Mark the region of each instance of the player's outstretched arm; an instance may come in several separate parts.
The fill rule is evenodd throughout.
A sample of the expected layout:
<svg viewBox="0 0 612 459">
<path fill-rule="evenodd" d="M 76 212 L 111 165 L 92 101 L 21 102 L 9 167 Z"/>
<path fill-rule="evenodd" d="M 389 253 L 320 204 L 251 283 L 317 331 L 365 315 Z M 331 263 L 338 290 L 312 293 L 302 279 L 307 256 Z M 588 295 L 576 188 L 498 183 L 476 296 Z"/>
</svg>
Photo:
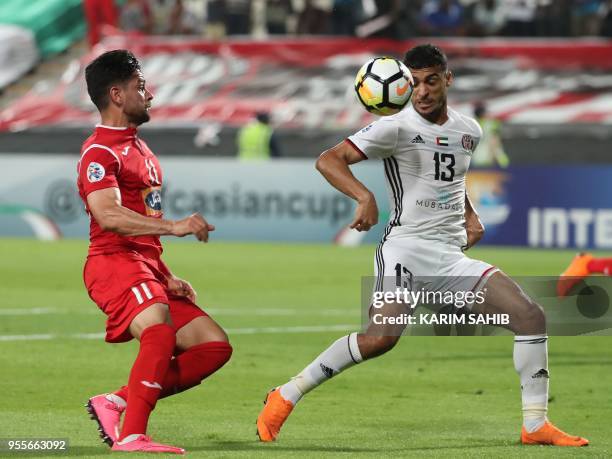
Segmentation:
<svg viewBox="0 0 612 459">
<path fill-rule="evenodd" d="M 465 194 L 465 224 L 467 235 L 467 243 L 466 250 L 470 248 L 478 242 L 484 236 L 484 227 L 468 196 L 467 191 Z"/>
<path fill-rule="evenodd" d="M 356 210 L 354 220 L 349 227 L 362 231 L 367 231 L 378 222 L 378 211 L 376 201 L 374 196 L 367 187 L 357 180 L 350 170 L 349 165 L 362 161 L 364 157 L 346 142 L 342 142 L 334 147 L 322 153 L 316 163 L 316 168 L 325 178 L 330 184 L 343 193 L 357 201 L 358 205 Z"/>
<path fill-rule="evenodd" d="M 208 242 L 208 233 L 214 230 L 214 226 L 207 223 L 205 219 L 199 214 L 193 214 L 183 219 L 176 221 L 147 217 L 122 206 L 121 196 L 118 188 L 112 187 L 91 192 L 87 197 L 88 206 L 93 216 L 103 230 L 117 233 L 126 236 L 159 235 L 172 235 L 180 237 L 191 234 L 195 235 L 197 239 L 204 242 Z"/>
</svg>

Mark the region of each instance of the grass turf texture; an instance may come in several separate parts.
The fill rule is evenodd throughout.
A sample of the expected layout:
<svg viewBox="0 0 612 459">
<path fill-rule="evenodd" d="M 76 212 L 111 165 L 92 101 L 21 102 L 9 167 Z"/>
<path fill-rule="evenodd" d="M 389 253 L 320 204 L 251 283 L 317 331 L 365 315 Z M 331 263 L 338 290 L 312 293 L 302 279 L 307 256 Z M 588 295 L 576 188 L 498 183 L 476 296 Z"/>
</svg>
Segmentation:
<svg viewBox="0 0 612 459">
<path fill-rule="evenodd" d="M 582 456 L 609 457 L 612 453 L 609 425 L 611 408 L 612 351 L 609 337 L 555 337 L 549 341 L 551 378 L 550 418 L 563 429 L 590 438 L 591 446 L 582 449 L 520 446 L 518 440 L 521 421 L 519 383 L 512 364 L 512 340 L 508 337 L 407 337 L 389 354 L 348 371 L 306 397 L 289 420 L 276 444 L 257 443 L 254 423 L 266 390 L 287 380 L 344 332 L 264 333 L 245 334 L 248 328 L 347 325 L 359 326 L 360 276 L 371 275 L 373 246 L 346 249 L 323 245 L 166 243 L 165 259 L 176 274 L 190 280 L 199 293 L 201 303 L 214 311 L 214 316 L 230 333 L 235 352 L 229 364 L 199 387 L 159 402 L 148 430 L 154 439 L 185 447 L 191 457 L 577 457 Z M 136 351 L 135 343 L 109 346 L 100 339 L 76 339 L 69 334 L 103 332 L 104 317 L 86 295 L 80 275 L 87 244 L 81 240 L 52 243 L 0 239 L 0 335 L 54 334 L 51 340 L 0 341 L 0 437 L 61 437 L 70 439 L 69 456 L 106 457 L 110 450 L 98 440 L 94 422 L 88 420 L 83 405 L 89 396 L 116 388 L 126 380 Z M 482 248 L 472 250 L 471 255 L 494 263 L 512 275 L 551 275 L 559 272 L 571 258 L 572 252 Z M 16 315 L 14 309 L 50 308 L 37 315 Z M 0 456 L 15 457 L 15 453 L 0 452 Z"/>
</svg>

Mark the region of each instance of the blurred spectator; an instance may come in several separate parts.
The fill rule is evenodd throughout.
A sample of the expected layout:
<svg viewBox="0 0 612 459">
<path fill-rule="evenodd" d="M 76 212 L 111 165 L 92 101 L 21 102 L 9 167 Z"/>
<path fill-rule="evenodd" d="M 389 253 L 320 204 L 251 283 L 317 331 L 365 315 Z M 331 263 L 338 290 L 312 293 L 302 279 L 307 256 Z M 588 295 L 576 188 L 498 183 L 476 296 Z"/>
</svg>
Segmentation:
<svg viewBox="0 0 612 459">
<path fill-rule="evenodd" d="M 248 35 L 251 31 L 251 0 L 223 0 L 224 8 L 226 31 L 226 35 Z"/>
<path fill-rule="evenodd" d="M 185 6 L 183 0 L 171 0 L 172 5 L 170 10 L 167 28 L 163 33 L 185 35 L 198 33 L 200 26 L 198 18 L 187 8 Z"/>
<path fill-rule="evenodd" d="M 128 32 L 137 32 L 147 34 L 151 34 L 153 31 L 153 12 L 149 3 L 147 0 L 127 0 L 121 9 L 120 16 L 120 26 L 123 31 Z"/>
<path fill-rule="evenodd" d="M 207 0 L 206 7 L 206 15 L 207 21 L 205 29 L 205 34 L 206 38 L 216 40 L 223 38 L 226 34 L 225 19 L 225 0 Z"/>
<path fill-rule="evenodd" d="M 327 34 L 373 38 L 378 37 L 402 40 L 423 35 L 446 36 L 485 36 L 552 37 L 596 35 L 612 36 L 612 0 L 257 0 L 113 0 L 123 6 L 118 13 L 112 0 L 83 0 L 89 28 L 88 38 L 92 45 L 100 41 L 100 31 L 107 27 L 110 31 L 120 22 L 123 30 L 160 34 L 193 34 L 202 31 L 207 39 L 220 39 L 228 35 L 251 35 L 255 34 L 284 35 L 292 33 L 311 35 Z M 202 17 L 206 17 L 206 23 L 202 25 Z"/>
<path fill-rule="evenodd" d="M 313 0 L 305 0 L 303 9 L 298 16 L 297 33 L 301 35 L 318 34 L 325 34 L 329 32 L 330 13 L 319 5 Z"/>
<path fill-rule="evenodd" d="M 88 40 L 91 48 L 101 40 L 101 29 L 106 25 L 116 28 L 118 21 L 118 12 L 113 0 L 84 0 L 83 4 L 85 16 L 88 28 Z"/>
<path fill-rule="evenodd" d="M 360 0 L 334 0 L 331 15 L 331 22 L 332 34 L 339 35 L 351 36 L 355 34 L 355 27 L 363 16 L 362 1 Z"/>
<path fill-rule="evenodd" d="M 550 37 L 570 36 L 571 8 L 573 0 L 541 0 L 537 9 L 536 16 L 536 29 L 539 36 Z"/>
<path fill-rule="evenodd" d="M 293 8 L 291 0 L 267 0 L 266 5 L 266 27 L 268 34 L 274 35 L 287 33 L 287 24 L 288 20 L 293 13 Z"/>
<path fill-rule="evenodd" d="M 423 35 L 420 22 L 421 16 L 421 12 L 423 5 L 423 0 L 400 0 L 400 6 L 396 24 L 395 37 L 400 40 Z"/>
<path fill-rule="evenodd" d="M 198 20 L 185 6 L 183 0 L 127 0 L 121 10 L 120 19 L 121 29 L 126 32 L 137 32 L 147 34 L 170 34 L 175 35 L 192 34 L 197 32 L 199 28 Z"/>
<path fill-rule="evenodd" d="M 499 167 L 506 168 L 509 164 L 509 159 L 504 150 L 501 138 L 501 122 L 487 115 L 486 106 L 483 102 L 478 102 L 474 107 L 474 115 L 483 130 L 483 134 L 479 144 L 472 156 L 471 164 L 475 167 Z"/>
<path fill-rule="evenodd" d="M 575 36 L 588 36 L 597 35 L 599 32 L 601 27 L 602 0 L 574 0 L 574 6 L 572 12 L 572 34 Z"/>
<path fill-rule="evenodd" d="M 473 24 L 470 33 L 472 35 L 480 36 L 493 35 L 498 35 L 505 23 L 505 15 L 501 4 L 501 0 L 479 0 L 473 10 Z"/>
<path fill-rule="evenodd" d="M 503 2 L 506 20 L 506 24 L 502 34 L 509 36 L 535 36 L 536 32 L 535 21 L 536 23 L 537 0 L 505 0 Z"/>
<path fill-rule="evenodd" d="M 238 152 L 239 159 L 244 160 L 266 160 L 272 157 L 279 157 L 281 154 L 277 138 L 270 124 L 270 117 L 268 112 L 257 112 L 254 120 L 239 129 L 237 136 Z"/>
<path fill-rule="evenodd" d="M 355 28 L 357 37 L 380 38 L 388 38 L 399 39 L 401 32 L 399 29 L 403 24 L 403 12 L 405 5 L 403 0 L 363 0 L 364 10 L 364 14 L 367 18 L 367 20 Z"/>
<path fill-rule="evenodd" d="M 608 0 L 604 6 L 603 11 L 603 18 L 600 33 L 603 36 L 612 38 L 612 0 Z"/>
<path fill-rule="evenodd" d="M 463 35 L 463 7 L 458 0 L 428 0 L 424 5 L 422 9 L 422 24 L 425 33 L 429 35 L 444 36 Z"/>
</svg>

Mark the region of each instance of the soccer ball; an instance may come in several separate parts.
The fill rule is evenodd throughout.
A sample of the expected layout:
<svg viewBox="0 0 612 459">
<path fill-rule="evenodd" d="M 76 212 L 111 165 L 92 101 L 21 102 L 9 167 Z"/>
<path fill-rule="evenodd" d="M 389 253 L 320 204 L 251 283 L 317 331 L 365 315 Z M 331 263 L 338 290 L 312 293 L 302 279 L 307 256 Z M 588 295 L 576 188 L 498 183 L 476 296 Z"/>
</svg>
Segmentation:
<svg viewBox="0 0 612 459">
<path fill-rule="evenodd" d="M 410 101 L 414 84 L 412 76 L 408 68 L 402 62 L 390 57 L 377 57 L 366 62 L 358 72 L 355 81 L 355 89 L 358 99 L 368 112 L 381 116 L 388 116 L 399 112 Z"/>
</svg>

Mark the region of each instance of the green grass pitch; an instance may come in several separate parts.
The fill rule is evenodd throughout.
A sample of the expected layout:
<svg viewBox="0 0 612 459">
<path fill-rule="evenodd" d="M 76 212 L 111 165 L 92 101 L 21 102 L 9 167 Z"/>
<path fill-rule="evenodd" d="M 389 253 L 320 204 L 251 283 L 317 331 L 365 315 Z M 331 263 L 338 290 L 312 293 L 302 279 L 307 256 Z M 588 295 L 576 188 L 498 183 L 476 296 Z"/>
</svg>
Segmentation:
<svg viewBox="0 0 612 459">
<path fill-rule="evenodd" d="M 548 414 L 562 429 L 589 437 L 592 446 L 580 450 L 545 447 L 524 447 L 517 444 L 521 420 L 519 384 L 512 363 L 512 340 L 508 337 L 406 337 L 390 354 L 352 369 L 307 396 L 298 406 L 275 444 L 258 444 L 255 434 L 255 420 L 267 389 L 290 378 L 335 339 L 359 325 L 360 277 L 371 274 L 373 246 L 346 249 L 324 245 L 168 243 L 164 257 L 175 273 L 191 281 L 198 292 L 201 304 L 228 330 L 236 353 L 228 365 L 194 390 L 160 401 L 152 417 L 149 433 L 158 440 L 185 447 L 190 457 L 547 457 L 612 457 L 610 422 L 612 410 L 612 344 L 609 337 L 555 337 L 550 340 L 551 400 Z M 29 437 L 61 437 L 70 439 L 68 455 L 79 457 L 108 457 L 109 449 L 99 441 L 94 423 L 88 419 L 83 406 L 89 396 L 114 389 L 126 380 L 136 349 L 135 344 L 111 345 L 88 335 L 103 332 L 104 317 L 86 295 L 81 276 L 86 241 L 42 242 L 0 239 L 0 438 Z M 473 250 L 471 255 L 498 265 L 511 275 L 556 275 L 569 260 L 572 252 L 482 248 Z M 15 457 L 5 451 L 0 456 Z"/>
</svg>

